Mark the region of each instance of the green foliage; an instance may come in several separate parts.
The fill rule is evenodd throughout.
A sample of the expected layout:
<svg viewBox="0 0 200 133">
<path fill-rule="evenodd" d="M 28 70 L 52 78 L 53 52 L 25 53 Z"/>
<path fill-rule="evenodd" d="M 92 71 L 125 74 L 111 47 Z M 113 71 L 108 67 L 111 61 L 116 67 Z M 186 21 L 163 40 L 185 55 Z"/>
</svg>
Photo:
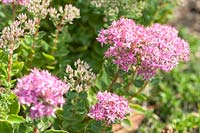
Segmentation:
<svg viewBox="0 0 200 133">
<path fill-rule="evenodd" d="M 66 94 L 67 99 L 68 99 L 66 103 L 63 108 L 64 109 L 63 116 L 63 121 L 62 125 L 64 129 L 70 132 L 79 132 L 84 131 L 85 126 L 87 122 L 86 118 L 87 119 L 88 119 L 87 116 L 89 106 L 87 98 L 87 93 L 83 91 L 83 92 L 78 93 L 74 91 L 71 91 Z"/>
<path fill-rule="evenodd" d="M 23 117 L 22 116 L 14 115 L 9 115 L 7 119 L 7 121 L 8 121 L 13 124 L 14 123 L 21 123 L 25 121 Z"/>
<path fill-rule="evenodd" d="M 172 126 L 176 132 L 199 132 L 200 115 L 200 77 L 200 58 L 198 49 L 200 44 L 199 38 L 190 35 L 186 29 L 182 28 L 180 32 L 181 36 L 188 40 L 191 45 L 191 59 L 189 63 L 185 64 L 181 64 L 171 72 L 167 74 L 160 73 L 160 75 L 151 80 L 146 92 L 142 92 L 145 87 L 145 82 L 135 74 L 133 69 L 128 72 L 120 71 L 115 64 L 113 65 L 111 60 L 104 60 L 103 54 L 107 48 L 100 45 L 96 40 L 97 35 L 100 29 L 109 25 L 112 20 L 116 20 L 122 17 L 132 18 L 138 23 L 147 26 L 156 22 L 161 23 L 165 23 L 170 17 L 177 1 L 169 0 L 123 0 L 117 1 L 108 0 L 107 3 L 98 8 L 89 0 L 62 0 L 58 1 L 54 0 L 51 5 L 57 7 L 69 3 L 80 9 L 81 14 L 81 18 L 74 21 L 73 24 L 63 25 L 60 32 L 57 34 L 56 29 L 48 17 L 42 21 L 38 27 L 38 32 L 34 35 L 27 35 L 20 38 L 15 50 L 13 51 L 10 76 L 11 80 L 9 81 L 9 50 L 1 47 L 0 52 L 0 133 L 32 133 L 35 127 L 42 133 L 99 133 L 103 132 L 110 133 L 112 127 L 102 122 L 90 119 L 87 115 L 91 106 L 96 103 L 96 93 L 99 91 L 108 91 L 113 92 L 128 99 L 131 107 L 133 111 L 145 115 L 145 119 L 137 132 L 159 132 L 168 124 Z M 79 58 L 88 62 L 97 75 L 94 86 L 88 92 L 82 91 L 83 92 L 69 91 L 65 96 L 66 102 L 63 108 L 56 109 L 56 118 L 45 118 L 38 120 L 32 120 L 27 116 L 29 108 L 19 104 L 18 100 L 12 91 L 15 87 L 17 79 L 29 73 L 32 68 L 46 69 L 50 71 L 55 75 L 62 79 L 64 75 L 67 64 L 72 64 Z M 7 26 L 12 22 L 14 18 L 12 14 L 12 6 L 0 4 L 0 30 Z M 128 129 L 135 123 L 125 118 L 121 123 L 122 126 Z M 27 12 L 23 7 L 17 6 L 16 14 Z M 29 14 L 28 17 L 34 17 Z M 147 107 L 142 106 L 147 104 Z"/>
<path fill-rule="evenodd" d="M 66 131 L 60 130 L 48 130 L 43 133 L 68 133 Z"/>
<path fill-rule="evenodd" d="M 9 121 L 4 121 L 0 120 L 0 131 L 3 133 L 12 133 L 13 130 L 12 127 L 11 123 L 7 122 Z"/>
</svg>

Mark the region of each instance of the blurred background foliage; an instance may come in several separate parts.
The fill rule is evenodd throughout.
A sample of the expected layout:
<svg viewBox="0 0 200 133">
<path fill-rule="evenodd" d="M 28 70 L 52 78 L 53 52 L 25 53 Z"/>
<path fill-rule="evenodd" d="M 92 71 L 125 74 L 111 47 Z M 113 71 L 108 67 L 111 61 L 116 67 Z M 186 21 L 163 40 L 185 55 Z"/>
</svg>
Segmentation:
<svg viewBox="0 0 200 133">
<path fill-rule="evenodd" d="M 168 0 L 126 0 L 126 3 L 122 0 L 117 3 L 118 1 L 113 0 L 104 1 L 104 5 L 98 5 L 94 3 L 94 0 L 53 0 L 52 5 L 56 7 L 70 3 L 80 9 L 81 14 L 81 18 L 77 19 L 71 24 L 64 27 L 59 35 L 58 47 L 53 56 L 51 53 L 52 49 L 51 45 L 53 41 L 51 38 L 54 34 L 55 28 L 51 21 L 41 21 L 40 32 L 39 32 L 35 49 L 30 48 L 33 41 L 29 35 L 23 39 L 19 48 L 15 51 L 16 55 L 14 57 L 13 70 L 13 81 L 15 84 L 15 78 L 23 76 L 18 72 L 28 73 L 31 67 L 36 67 L 46 69 L 63 78 L 65 68 L 67 64 L 72 64 L 79 58 L 88 62 L 95 72 L 97 73 L 101 70 L 103 61 L 103 54 L 106 48 L 101 46 L 96 40 L 98 32 L 101 28 L 107 27 L 112 21 L 117 19 L 122 16 L 134 19 L 136 22 L 147 26 L 157 22 L 160 23 L 166 23 L 168 20 L 173 18 L 173 12 L 176 6 L 180 5 L 180 1 Z M 147 102 L 140 101 L 147 110 L 145 117 L 137 132 L 159 132 L 168 125 L 173 128 L 178 132 L 200 132 L 200 53 L 200 39 L 194 35 L 185 27 L 179 27 L 181 36 L 187 40 L 190 44 L 191 52 L 191 59 L 188 63 L 180 64 L 174 70 L 169 73 L 165 73 L 159 72 L 161 76 L 154 79 L 147 92 L 145 90 L 144 94 L 147 95 Z M 0 4 L 0 31 L 11 22 L 12 18 L 12 11 L 10 6 Z M 0 51 L 0 75 L 6 75 L 5 70 L 7 66 L 2 62 L 5 62 L 7 58 L 3 51 Z M 3 94 L 0 97 L 1 100 L 7 100 Z M 25 9 L 17 8 L 18 13 Z M 0 77 L 2 80 L 7 77 Z M 6 86 L 2 81 L 1 85 Z M 133 2 L 136 6 L 132 6 Z M 4 107 L 4 105 L 0 105 L 0 107 Z M 35 56 L 34 53 L 38 53 Z M 126 5 L 124 8 L 123 4 Z"/>
</svg>

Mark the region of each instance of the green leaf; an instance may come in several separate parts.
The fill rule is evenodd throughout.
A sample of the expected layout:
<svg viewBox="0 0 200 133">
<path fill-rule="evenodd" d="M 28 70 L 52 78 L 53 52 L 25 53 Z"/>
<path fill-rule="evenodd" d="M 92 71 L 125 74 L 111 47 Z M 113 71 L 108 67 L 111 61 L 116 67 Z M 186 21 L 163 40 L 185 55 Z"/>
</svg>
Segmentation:
<svg viewBox="0 0 200 133">
<path fill-rule="evenodd" d="M 47 54 L 43 52 L 42 51 L 42 55 L 47 59 L 53 61 L 55 60 L 55 57 L 51 55 Z"/>
<path fill-rule="evenodd" d="M 135 80 L 134 83 L 135 86 L 139 88 L 140 88 L 144 85 L 144 81 L 140 80 Z"/>
<path fill-rule="evenodd" d="M 16 129 L 15 133 L 33 133 L 33 127 L 31 123 L 26 122 L 24 123 L 20 123 L 19 127 L 17 128 L 19 129 Z"/>
<path fill-rule="evenodd" d="M 46 66 L 47 69 L 52 70 L 56 68 L 53 66 Z"/>
<path fill-rule="evenodd" d="M 3 133 L 13 133 L 13 129 L 11 123 L 10 123 L 7 121 L 0 120 L 0 132 Z"/>
<path fill-rule="evenodd" d="M 50 129 L 52 130 L 48 130 L 43 133 L 67 133 L 67 131 L 62 130 L 58 130 Z"/>
<path fill-rule="evenodd" d="M 62 125 L 63 129 L 65 129 L 71 132 L 75 132 L 81 130 L 83 130 L 84 126 L 85 126 L 84 121 L 86 117 L 87 119 L 88 108 L 89 108 L 88 104 L 87 93 L 85 92 L 84 91 L 79 93 L 75 91 L 69 91 L 66 95 L 67 99 L 68 99 L 63 108 L 63 120 Z"/>
<path fill-rule="evenodd" d="M 144 101 L 148 100 L 147 99 L 147 96 L 146 95 L 141 93 L 142 94 L 136 95 L 137 100 Z"/>
<path fill-rule="evenodd" d="M 134 109 L 135 112 L 142 113 L 142 114 L 145 113 L 145 109 L 141 106 L 137 104 L 130 103 L 129 106 L 133 109 Z"/>
<path fill-rule="evenodd" d="M 23 70 L 22 69 L 24 65 L 24 62 L 13 62 L 12 70 L 13 69 Z"/>
<path fill-rule="evenodd" d="M 7 114 L 18 114 L 20 110 L 20 105 L 17 99 L 16 100 L 16 96 L 11 104 L 9 104 L 9 106 L 10 112 Z"/>
<path fill-rule="evenodd" d="M 7 119 L 7 121 L 8 121 L 13 124 L 14 123 L 21 123 L 25 121 L 25 119 L 21 116 L 16 115 L 12 114 L 13 115 L 9 115 Z"/>
<path fill-rule="evenodd" d="M 43 38 L 47 33 L 43 31 L 39 31 L 38 34 L 37 38 L 38 40 Z"/>
<path fill-rule="evenodd" d="M 100 79 L 97 77 L 96 81 L 95 79 L 95 84 L 98 89 L 103 90 L 106 88 L 106 84 Z"/>
<path fill-rule="evenodd" d="M 100 121 L 97 121 L 93 120 L 90 124 L 89 126 L 90 130 L 90 132 L 94 132 L 99 133 L 102 131 L 102 125 Z"/>
<path fill-rule="evenodd" d="M 121 121 L 121 124 L 124 128 L 129 129 L 132 127 L 132 124 L 130 120 L 129 119 L 125 119 Z"/>
<path fill-rule="evenodd" d="M 106 85 L 109 85 L 111 83 L 111 79 L 110 81 L 109 76 L 106 71 L 105 68 L 103 68 L 101 80 L 102 79 Z"/>
</svg>

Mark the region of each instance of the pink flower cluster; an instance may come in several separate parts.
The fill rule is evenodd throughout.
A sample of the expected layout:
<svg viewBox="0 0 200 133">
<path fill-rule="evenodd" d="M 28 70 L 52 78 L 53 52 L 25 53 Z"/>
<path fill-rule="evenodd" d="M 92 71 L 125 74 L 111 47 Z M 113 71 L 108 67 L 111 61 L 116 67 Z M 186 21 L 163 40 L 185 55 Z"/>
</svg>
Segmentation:
<svg viewBox="0 0 200 133">
<path fill-rule="evenodd" d="M 128 115 L 126 114 L 130 113 L 130 109 L 128 103 L 129 102 L 122 97 L 115 94 L 110 93 L 106 91 L 107 92 L 98 92 L 97 96 L 98 102 L 98 103 L 91 107 L 88 116 L 94 119 L 104 121 L 108 124 L 114 123 L 116 119 L 117 120 L 121 120 L 124 119 L 125 115 Z"/>
<path fill-rule="evenodd" d="M 158 24 L 155 24 L 149 27 L 144 27 L 135 23 L 133 20 L 129 19 L 122 18 L 119 20 L 113 22 L 111 26 L 106 29 L 102 29 L 99 34 L 97 40 L 102 44 L 108 44 L 110 45 L 109 49 L 105 53 L 106 58 L 112 57 L 115 64 L 119 65 L 120 68 L 126 71 L 128 71 L 131 65 L 134 65 L 138 67 L 137 72 L 140 75 L 145 79 L 148 79 L 152 77 L 156 74 L 156 69 L 160 69 L 164 71 L 170 71 L 178 64 L 179 60 L 188 61 L 190 52 L 188 43 L 182 39 L 178 35 L 178 31 L 174 28 L 170 26 Z"/>
<path fill-rule="evenodd" d="M 44 117 L 42 116 L 55 116 L 54 112 L 58 106 L 62 106 L 65 102 L 63 95 L 63 94 L 67 92 L 70 86 L 66 84 L 62 81 L 53 76 L 47 71 L 44 70 L 40 71 L 34 68 L 30 74 L 25 76 L 18 80 L 16 87 L 14 91 L 18 98 L 20 103 L 26 105 L 30 107 L 30 116 L 32 119 Z"/>
<path fill-rule="evenodd" d="M 4 4 L 8 4 L 12 3 L 16 4 L 25 5 L 29 3 L 29 0 L 2 0 L 3 5 Z"/>
</svg>

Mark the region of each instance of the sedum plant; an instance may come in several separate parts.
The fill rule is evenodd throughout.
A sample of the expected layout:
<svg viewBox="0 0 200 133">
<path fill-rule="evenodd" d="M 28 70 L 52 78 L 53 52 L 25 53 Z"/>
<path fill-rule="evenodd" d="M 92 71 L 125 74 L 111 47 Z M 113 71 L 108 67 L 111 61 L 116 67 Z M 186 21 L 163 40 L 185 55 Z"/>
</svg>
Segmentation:
<svg viewBox="0 0 200 133">
<path fill-rule="evenodd" d="M 148 1 L 128 1 L 124 2 L 110 1 L 89 1 L 90 8 L 103 8 L 105 15 L 110 16 L 116 13 L 121 18 L 115 20 L 106 28 L 99 30 L 98 34 L 92 39 L 104 46 L 105 52 L 99 50 L 104 57 L 102 64 L 97 64 L 102 70 L 94 72 L 88 63 L 80 59 L 74 62 L 74 66 L 68 63 L 75 61 L 67 53 L 73 48 L 68 46 L 68 40 L 73 38 L 69 33 L 75 19 L 80 18 L 80 14 L 85 14 L 72 3 L 53 7 L 52 0 L 10 1 L 2 0 L 2 4 L 12 10 L 12 18 L 8 24 L 2 30 L 0 38 L 0 100 L 0 131 L 4 132 L 29 133 L 60 133 L 75 132 L 84 133 L 93 132 L 97 133 L 104 132 L 112 132 L 112 124 L 121 123 L 119 124 L 131 126 L 131 122 L 128 116 L 140 110 L 144 113 L 146 109 L 142 107 L 142 102 L 145 101 L 146 96 L 142 93 L 149 83 L 153 81 L 157 71 L 161 70 L 166 72 L 170 71 L 177 66 L 180 61 L 188 61 L 190 53 L 189 44 L 178 35 L 178 31 L 174 28 L 170 26 L 157 23 L 145 27 L 141 24 L 137 24 L 132 18 L 136 18 L 133 14 L 141 17 L 145 8 L 144 4 Z M 136 7 L 130 13 L 127 12 L 133 7 Z M 86 4 L 82 0 L 76 3 Z M 125 5 L 122 9 L 121 5 Z M 116 7 L 116 10 L 111 9 Z"/>
</svg>

